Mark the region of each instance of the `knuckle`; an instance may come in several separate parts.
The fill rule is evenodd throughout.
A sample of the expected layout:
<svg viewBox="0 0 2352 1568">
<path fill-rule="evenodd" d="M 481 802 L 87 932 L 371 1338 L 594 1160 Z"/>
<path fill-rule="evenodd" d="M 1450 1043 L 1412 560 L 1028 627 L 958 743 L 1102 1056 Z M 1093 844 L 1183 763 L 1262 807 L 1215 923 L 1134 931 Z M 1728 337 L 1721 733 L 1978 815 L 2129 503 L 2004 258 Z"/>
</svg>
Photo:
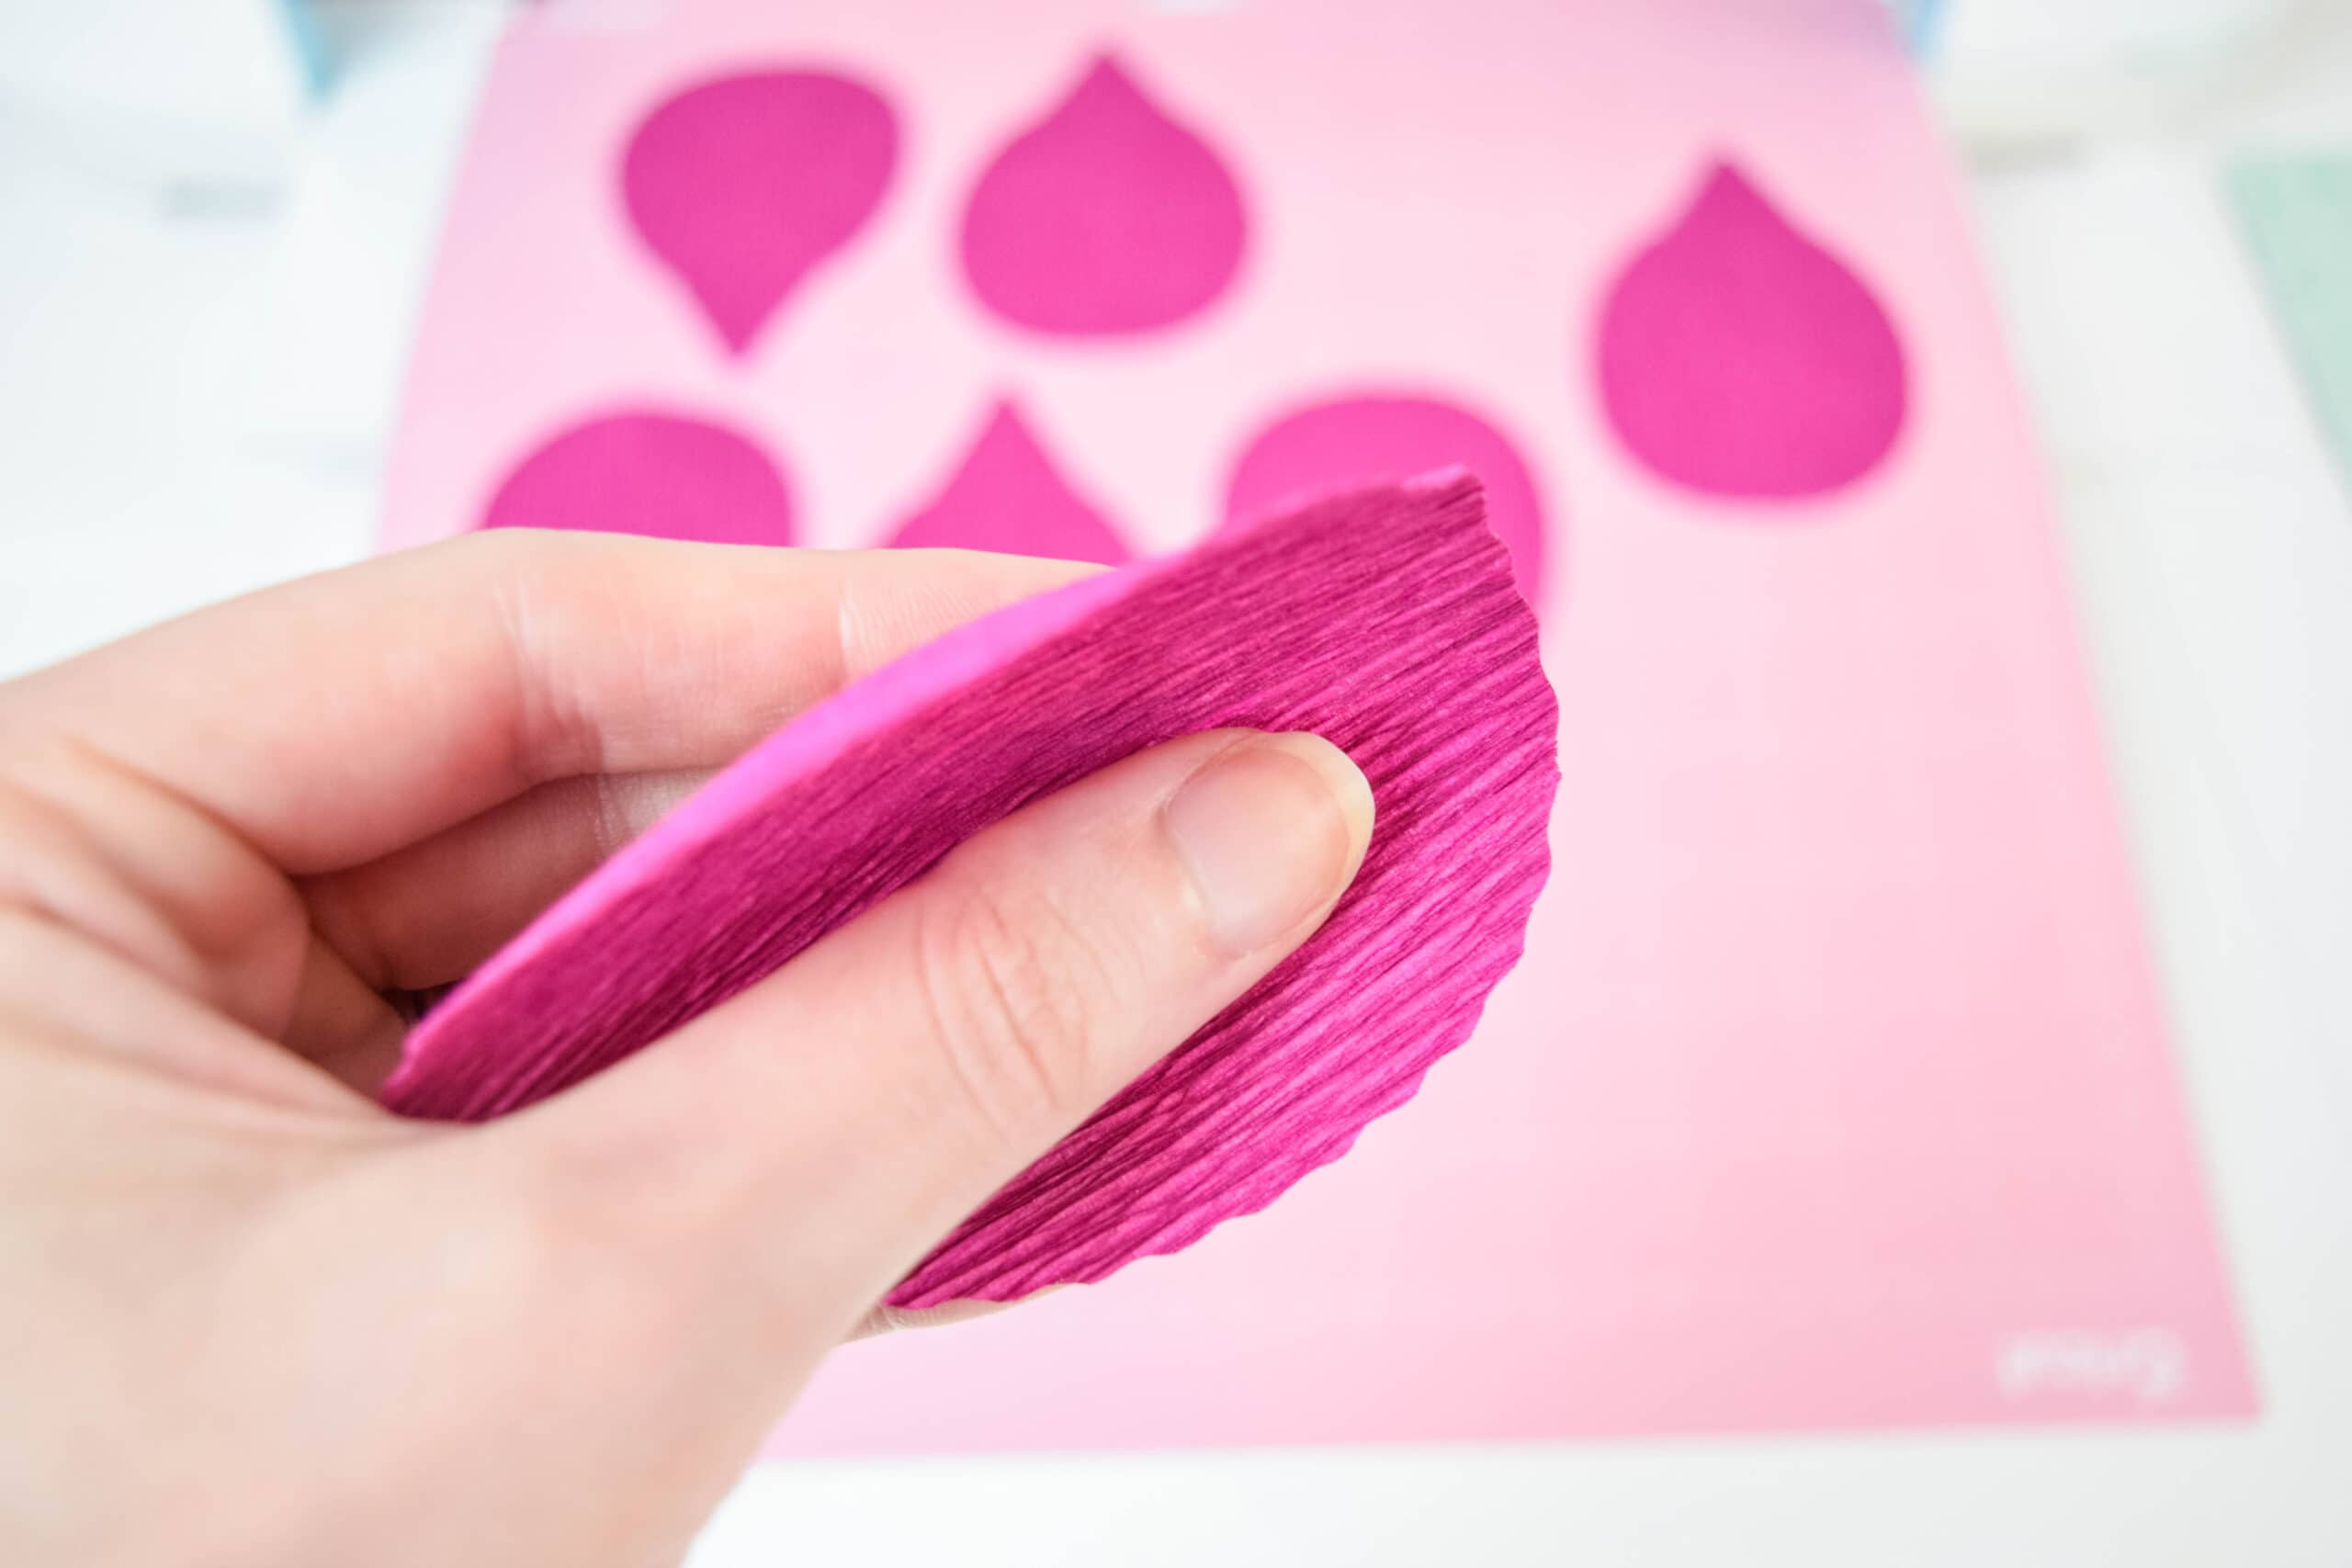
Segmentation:
<svg viewBox="0 0 2352 1568">
<path fill-rule="evenodd" d="M 1093 1032 L 1106 1011 L 1105 966 L 1094 943 L 1044 896 L 1016 897 L 979 882 L 944 890 L 918 922 L 918 972 L 937 1046 L 973 1110 L 998 1134 L 1016 1137 L 1039 1125 L 1073 1120 L 1084 1111 Z"/>
</svg>

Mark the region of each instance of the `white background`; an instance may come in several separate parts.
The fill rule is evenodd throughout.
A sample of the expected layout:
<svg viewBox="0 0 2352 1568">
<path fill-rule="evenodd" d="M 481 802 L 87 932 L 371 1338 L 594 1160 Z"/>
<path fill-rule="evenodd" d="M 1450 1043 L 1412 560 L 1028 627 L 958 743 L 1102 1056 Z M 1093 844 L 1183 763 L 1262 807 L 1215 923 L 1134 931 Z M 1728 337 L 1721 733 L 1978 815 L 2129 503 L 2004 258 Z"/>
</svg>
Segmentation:
<svg viewBox="0 0 2352 1568">
<path fill-rule="evenodd" d="M 2215 169 L 2245 150 L 2352 142 L 2352 7 L 2307 6 L 2267 46 L 2201 79 L 2170 61 L 2159 92 L 2069 35 L 2065 58 L 2033 54 L 2035 6 L 1955 3 L 1945 98 L 1975 151 L 1969 191 L 2052 473 L 2122 799 L 2266 1408 L 2252 1426 L 1522 1446 L 805 1463 L 754 1472 L 713 1525 L 694 1562 L 1081 1563 L 1916 1562 L 2352 1563 L 2352 506 L 2314 431 L 2220 197 Z M 214 115 L 234 133 L 95 135 L 25 68 L 0 73 L 0 677 L 206 601 L 364 554 L 374 524 L 378 467 L 445 186 L 503 8 L 492 0 L 346 3 L 334 8 L 348 64 L 308 123 L 269 109 L 224 114 L 181 92 L 164 118 Z M 46 30 L 31 0 L 0 0 L 0 50 L 20 67 Z M 285 65 L 245 53 L 216 68 L 242 83 Z M 205 35 L 267 48 L 241 17 Z M 2210 27 L 2227 3 L 2173 6 Z M 76 69 L 107 71 L 75 28 Z"/>
</svg>

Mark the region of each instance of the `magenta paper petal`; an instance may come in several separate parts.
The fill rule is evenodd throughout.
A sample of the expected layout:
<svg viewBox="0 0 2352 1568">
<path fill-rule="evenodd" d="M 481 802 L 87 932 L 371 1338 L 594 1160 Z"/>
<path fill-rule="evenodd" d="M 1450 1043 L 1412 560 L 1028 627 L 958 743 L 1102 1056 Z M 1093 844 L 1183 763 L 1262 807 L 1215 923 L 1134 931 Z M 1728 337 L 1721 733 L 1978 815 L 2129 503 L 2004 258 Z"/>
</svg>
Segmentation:
<svg viewBox="0 0 2352 1568">
<path fill-rule="evenodd" d="M 867 85 L 836 75 L 809 73 L 772 73 L 725 77 L 684 90 L 657 106 L 640 123 L 627 150 L 622 169 L 623 194 L 631 220 L 647 245 L 684 281 L 731 353 L 740 354 L 808 270 L 844 243 L 868 220 L 888 183 L 898 147 L 895 120 L 887 103 Z"/>
<path fill-rule="evenodd" d="M 969 283 L 989 309 L 1022 325 L 1045 333 L 1087 335 L 1141 332 L 1170 325 L 1205 307 L 1226 288 L 1238 265 L 1248 226 L 1234 178 L 1216 151 L 1150 101 L 1114 60 L 1104 57 L 1053 114 L 1007 145 L 991 163 L 969 197 L 963 223 L 962 255 Z"/>
<path fill-rule="evenodd" d="M 702 542 L 786 545 L 792 542 L 792 510 L 785 480 L 771 458 L 749 439 L 716 424 L 672 414 L 636 412 L 600 417 L 560 433 L 524 458 L 504 479 L 486 510 L 481 527 L 518 526 L 623 533 Z"/>
<path fill-rule="evenodd" d="M 1179 1249 L 1345 1152 L 1365 1123 L 1410 1097 L 1430 1064 L 1467 1038 L 1489 989 L 1518 959 L 1529 910 L 1547 874 L 1546 822 L 1556 786 L 1556 704 L 1538 661 L 1537 631 L 1469 478 L 1448 477 L 1331 500 L 1164 560 L 1143 562 L 1008 608 L 933 643 L 797 717 L 580 885 L 481 967 L 413 1032 L 384 1100 L 406 1115 L 476 1120 L 522 1107 L 607 1066 L 741 991 L 1007 813 L 1149 745 L 1222 726 L 1317 732 L 1345 749 L 1371 780 L 1378 819 L 1361 874 L 1317 936 L 974 1213 L 891 1293 L 897 1305 L 1012 1299 L 1057 1283 L 1101 1280 L 1136 1258 Z"/>
<path fill-rule="evenodd" d="M 1452 404 L 1423 397 L 1365 393 L 1313 405 L 1290 413 L 1257 434 L 1232 471 L 1226 501 L 1227 527 L 1324 494 L 1458 465 L 1471 471 L 1484 485 L 1489 524 L 1511 553 L 1521 592 L 1532 604 L 1542 604 L 1546 523 L 1538 491 L 1512 442 L 1485 420 Z"/>
<path fill-rule="evenodd" d="M 1000 402 L 987 427 L 942 492 L 925 508 L 903 524 L 888 543 L 897 547 L 960 547 L 1117 565 L 1130 558 L 1130 551 L 1101 515 L 1068 488 L 1011 401 Z"/>
<path fill-rule="evenodd" d="M 1793 229 L 1736 169 L 1723 163 L 1713 167 L 1696 201 L 1671 231 L 1633 259 L 1608 297 L 1601 325 L 1599 374 L 1609 417 L 1626 446 L 1657 474 L 1696 490 L 1737 496 L 1785 499 L 1832 490 L 1863 476 L 1886 455 L 1905 420 L 1906 396 L 1904 354 L 1887 316 L 1860 279 L 1836 257 Z"/>
</svg>

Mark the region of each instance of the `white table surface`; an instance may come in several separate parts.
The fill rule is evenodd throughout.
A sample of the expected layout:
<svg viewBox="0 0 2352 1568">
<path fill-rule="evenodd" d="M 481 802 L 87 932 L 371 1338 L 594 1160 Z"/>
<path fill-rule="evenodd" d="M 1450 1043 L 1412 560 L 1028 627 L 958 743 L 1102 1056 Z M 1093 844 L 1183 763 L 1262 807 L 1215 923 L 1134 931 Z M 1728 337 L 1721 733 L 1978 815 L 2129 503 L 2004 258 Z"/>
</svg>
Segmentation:
<svg viewBox="0 0 2352 1568">
<path fill-rule="evenodd" d="M 1876 1436 L 802 1463 L 751 1474 L 696 1549 L 697 1568 L 766 1562 L 1374 1563 L 2352 1563 L 2352 508 L 2303 405 L 2211 177 L 2227 152 L 2324 134 L 2352 144 L 2352 43 L 2285 76 L 2266 97 L 2183 129 L 1970 174 L 1982 239 L 2042 435 L 2180 1054 L 2265 1400 L 2258 1422 L 2219 1427 L 1990 1430 Z M 162 193 L 108 173 L 0 112 L 0 677 L 204 602 L 365 553 L 407 329 L 500 6 L 484 0 L 360 8 L 374 34 L 308 137 L 298 179 L 280 197 Z"/>
</svg>

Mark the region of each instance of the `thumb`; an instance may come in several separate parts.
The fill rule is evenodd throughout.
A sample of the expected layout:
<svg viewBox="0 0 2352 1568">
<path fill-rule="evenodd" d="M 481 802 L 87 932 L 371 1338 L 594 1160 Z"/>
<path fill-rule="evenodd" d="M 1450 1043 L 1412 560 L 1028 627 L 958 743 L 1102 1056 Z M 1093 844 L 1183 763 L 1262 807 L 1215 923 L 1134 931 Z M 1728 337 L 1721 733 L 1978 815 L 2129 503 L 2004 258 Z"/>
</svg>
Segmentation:
<svg viewBox="0 0 2352 1568">
<path fill-rule="evenodd" d="M 1126 760 L 1009 817 L 958 848 L 927 874 L 805 952 L 777 974 L 607 1073 L 509 1122 L 514 1136 L 543 1141 L 574 1202 L 592 1193 L 602 1221 L 654 1246 L 673 1278 L 707 1273 L 747 1330 L 772 1346 L 780 1329 L 838 1338 L 947 1230 L 1136 1075 L 1230 1004 L 1319 926 L 1359 867 L 1372 829 L 1370 788 L 1342 751 L 1311 735 L 1222 731 L 1177 739 Z"/>
</svg>

